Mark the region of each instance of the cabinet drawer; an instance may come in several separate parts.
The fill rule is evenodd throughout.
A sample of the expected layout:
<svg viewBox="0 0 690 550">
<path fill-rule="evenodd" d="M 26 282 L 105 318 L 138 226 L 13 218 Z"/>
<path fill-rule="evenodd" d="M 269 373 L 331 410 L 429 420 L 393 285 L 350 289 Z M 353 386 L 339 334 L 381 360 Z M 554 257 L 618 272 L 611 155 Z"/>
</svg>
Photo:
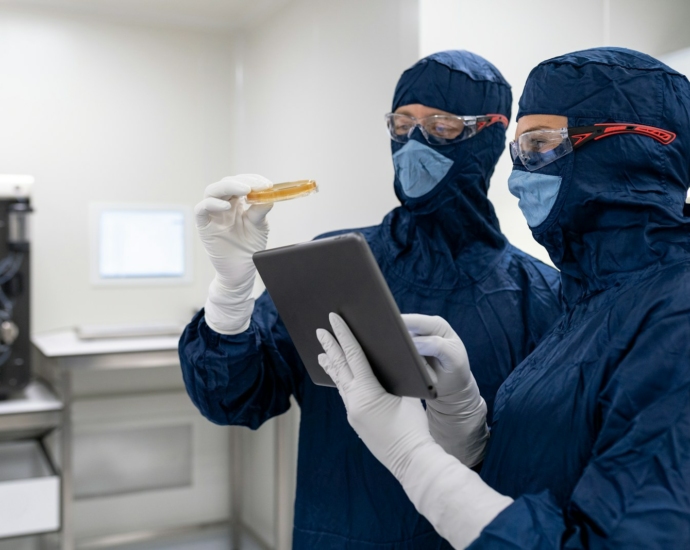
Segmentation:
<svg viewBox="0 0 690 550">
<path fill-rule="evenodd" d="M 60 525 L 60 479 L 53 470 L 41 446 L 35 440 L 0 444 L 0 538 L 49 532 L 58 530 Z"/>
<path fill-rule="evenodd" d="M 229 444 L 227 427 L 213 425 L 199 414 L 184 391 L 126 396 L 98 397 L 75 400 L 72 405 L 74 486 L 75 502 L 75 534 L 77 538 L 94 538 L 111 534 L 165 529 L 225 520 L 229 515 Z"/>
</svg>

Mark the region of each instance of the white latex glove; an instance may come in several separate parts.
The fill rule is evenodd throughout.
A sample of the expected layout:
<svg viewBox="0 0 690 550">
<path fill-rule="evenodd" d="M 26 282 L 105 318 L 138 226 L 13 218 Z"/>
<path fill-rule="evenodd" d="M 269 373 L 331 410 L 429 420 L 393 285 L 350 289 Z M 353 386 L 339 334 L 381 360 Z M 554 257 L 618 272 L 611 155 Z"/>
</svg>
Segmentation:
<svg viewBox="0 0 690 550">
<path fill-rule="evenodd" d="M 210 328 L 221 334 L 236 334 L 246 331 L 249 325 L 255 302 L 251 297 L 256 271 L 252 258 L 254 252 L 265 250 L 269 229 L 266 217 L 273 205 L 253 205 L 248 208 L 243 197 L 253 190 L 269 189 L 273 184 L 267 179 L 257 174 L 243 174 L 223 179 L 208 186 L 205 191 L 205 198 L 195 208 L 196 224 L 201 241 L 217 273 L 209 288 L 209 293 L 205 307 L 205 319 Z"/>
<path fill-rule="evenodd" d="M 420 399 L 394 396 L 386 392 L 373 374 L 366 358 L 358 343 L 341 317 L 332 313 L 329 318 L 338 341 L 326 330 L 318 329 L 317 336 L 326 353 L 318 356 L 319 362 L 336 384 L 345 403 L 348 414 L 348 420 L 377 459 L 381 462 L 400 480 L 404 477 L 412 453 L 416 448 L 434 443 L 429 431 L 426 415 Z"/>
<path fill-rule="evenodd" d="M 405 324 L 420 355 L 425 356 L 435 375 L 438 397 L 434 400 L 427 400 L 427 415 L 431 434 L 436 442 L 442 446 L 444 450 L 457 458 L 464 464 L 470 467 L 474 466 L 483 460 L 485 448 L 489 438 L 489 431 L 486 423 L 487 409 L 471 371 L 468 357 L 464 344 L 446 320 L 440 317 L 414 314 L 402 315 Z"/>
<path fill-rule="evenodd" d="M 418 399 L 394 396 L 387 393 L 375 377 L 361 348 L 342 318 L 332 313 L 329 318 L 336 337 L 320 328 L 316 333 L 326 353 L 319 355 L 319 362 L 335 383 L 344 401 L 349 422 L 376 458 L 386 466 L 401 483 L 406 493 L 418 511 L 428 519 L 439 534 L 448 540 L 455 549 L 466 548 L 501 511 L 512 503 L 512 499 L 496 492 L 483 482 L 478 475 L 442 449 L 430 436 L 426 415 Z"/>
</svg>

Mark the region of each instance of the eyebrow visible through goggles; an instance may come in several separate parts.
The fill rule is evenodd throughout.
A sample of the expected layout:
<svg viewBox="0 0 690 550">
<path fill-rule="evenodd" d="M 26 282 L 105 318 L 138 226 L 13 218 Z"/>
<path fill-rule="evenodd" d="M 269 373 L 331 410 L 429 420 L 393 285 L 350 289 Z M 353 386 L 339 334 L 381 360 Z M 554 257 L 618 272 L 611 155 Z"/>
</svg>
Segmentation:
<svg viewBox="0 0 690 550">
<path fill-rule="evenodd" d="M 548 130 L 559 129 L 552 126 L 544 125 L 537 125 L 528 128 L 521 132 L 520 135 L 516 135 L 516 141 L 521 135 L 526 134 L 534 131 L 543 130 Z"/>
</svg>

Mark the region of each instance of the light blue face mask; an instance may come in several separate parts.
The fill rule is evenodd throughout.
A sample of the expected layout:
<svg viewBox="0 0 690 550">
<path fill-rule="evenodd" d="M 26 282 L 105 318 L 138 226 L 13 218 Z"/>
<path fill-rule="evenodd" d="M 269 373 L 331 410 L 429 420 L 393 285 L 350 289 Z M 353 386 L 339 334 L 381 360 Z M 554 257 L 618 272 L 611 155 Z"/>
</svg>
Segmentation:
<svg viewBox="0 0 690 550">
<path fill-rule="evenodd" d="M 554 175 L 523 171 L 514 169 L 509 177 L 508 184 L 510 192 L 519 199 L 518 205 L 527 221 L 528 225 L 533 228 L 544 222 L 554 206 L 562 181 L 562 177 Z"/>
<path fill-rule="evenodd" d="M 411 140 L 392 156 L 396 175 L 401 184 L 404 194 L 411 198 L 421 197 L 435 188 L 448 172 L 453 164 L 452 160 L 444 156 L 437 151 L 415 140 Z"/>
</svg>

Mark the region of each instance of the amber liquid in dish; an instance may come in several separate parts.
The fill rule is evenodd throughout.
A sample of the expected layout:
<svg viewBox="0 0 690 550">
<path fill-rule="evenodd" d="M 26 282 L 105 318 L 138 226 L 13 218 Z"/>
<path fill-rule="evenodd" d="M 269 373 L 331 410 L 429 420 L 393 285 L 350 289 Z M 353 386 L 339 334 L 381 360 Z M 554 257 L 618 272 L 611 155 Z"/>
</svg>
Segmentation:
<svg viewBox="0 0 690 550">
<path fill-rule="evenodd" d="M 301 180 L 297 181 L 276 184 L 268 189 L 250 192 L 246 197 L 247 203 L 252 204 L 264 204 L 294 199 L 307 196 L 318 191 L 318 186 L 314 180 Z"/>
</svg>

